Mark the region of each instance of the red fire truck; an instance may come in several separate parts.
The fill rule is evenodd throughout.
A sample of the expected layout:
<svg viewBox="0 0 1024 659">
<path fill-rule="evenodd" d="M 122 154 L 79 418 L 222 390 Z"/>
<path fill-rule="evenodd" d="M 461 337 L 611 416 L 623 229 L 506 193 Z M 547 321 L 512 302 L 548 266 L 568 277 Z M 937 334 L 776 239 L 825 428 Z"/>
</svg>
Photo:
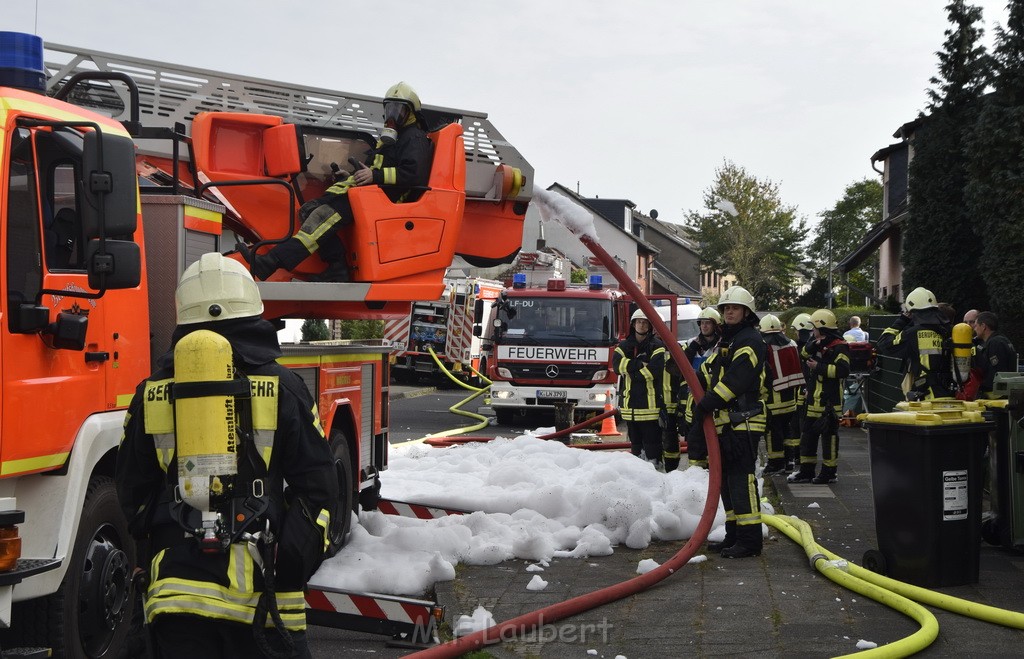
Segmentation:
<svg viewBox="0 0 1024 659">
<path fill-rule="evenodd" d="M 478 299 L 487 311 L 504 288 L 503 283 L 493 280 L 471 277 L 470 278 L 446 278 L 447 289 L 438 300 L 413 302 L 410 314 L 402 318 L 386 321 L 384 337 L 395 349 L 391 356 L 393 377 L 400 383 L 413 383 L 421 376 L 438 376 L 440 369 L 430 353 L 432 349 L 442 365 L 465 382 L 473 378 L 473 369 L 480 369 L 482 342 L 473 332 L 473 317 Z"/>
<path fill-rule="evenodd" d="M 0 58 L 0 227 L 3 237 L 0 308 L 0 627 L 14 626 L 2 642 L 43 645 L 69 657 L 120 655 L 129 627 L 134 547 L 117 504 L 112 475 L 126 407 L 138 382 L 149 374 L 152 357 L 166 351 L 174 324 L 173 290 L 182 271 L 206 252 L 231 250 L 236 237 L 263 243 L 290 236 L 297 227 L 296 204 L 319 195 L 332 182 L 333 166 L 370 149 L 383 114 L 380 98 L 289 85 L 48 44 L 45 56 L 38 37 L 5 33 Z M 437 298 L 445 287 L 442 276 L 456 254 L 483 264 L 507 262 L 518 252 L 533 171 L 480 113 L 427 107 L 424 113 L 438 122 L 429 188 L 417 203 L 393 204 L 373 185 L 351 191 L 357 221 L 345 237 L 354 281 L 341 283 L 303 281 L 325 264 L 310 258 L 296 272 L 259 284 L 268 318 L 394 318 L 408 315 L 411 301 Z M 375 505 L 379 472 L 387 466 L 389 347 L 377 341 L 285 347 L 284 363 L 301 374 L 316 399 L 342 482 L 342 506 Z M 342 542 L 345 528 L 338 527 L 333 540 Z"/>
</svg>

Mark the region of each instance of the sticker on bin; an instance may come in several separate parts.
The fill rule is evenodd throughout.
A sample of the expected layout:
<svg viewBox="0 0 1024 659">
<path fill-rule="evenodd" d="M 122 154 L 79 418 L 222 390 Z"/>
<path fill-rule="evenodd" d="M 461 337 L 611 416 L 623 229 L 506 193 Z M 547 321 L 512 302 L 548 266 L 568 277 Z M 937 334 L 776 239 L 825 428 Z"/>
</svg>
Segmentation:
<svg viewBox="0 0 1024 659">
<path fill-rule="evenodd" d="M 967 519 L 969 515 L 968 504 L 968 471 L 964 470 L 942 471 L 943 483 L 943 521 L 950 521 Z"/>
</svg>

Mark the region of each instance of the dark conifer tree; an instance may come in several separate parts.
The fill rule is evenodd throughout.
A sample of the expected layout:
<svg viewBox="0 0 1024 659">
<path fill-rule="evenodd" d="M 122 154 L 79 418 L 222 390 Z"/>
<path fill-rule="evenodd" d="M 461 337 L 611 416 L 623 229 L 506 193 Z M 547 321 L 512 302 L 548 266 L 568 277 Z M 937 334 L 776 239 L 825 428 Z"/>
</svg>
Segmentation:
<svg viewBox="0 0 1024 659">
<path fill-rule="evenodd" d="M 965 201 L 968 176 L 967 138 L 978 116 L 980 100 L 990 79 L 991 61 L 980 41 L 984 31 L 979 25 L 983 15 L 980 8 L 967 5 L 963 0 L 955 0 L 946 7 L 950 23 L 939 59 L 938 75 L 930 79 L 929 100 L 921 122 L 913 136 L 914 153 L 910 168 L 908 219 L 902 224 L 903 246 L 903 290 L 909 291 L 918 286 L 929 288 L 942 300 L 950 303 L 961 313 L 971 308 L 988 308 L 986 289 L 978 266 L 982 250 L 977 228 Z"/>
<path fill-rule="evenodd" d="M 1024 345 L 1024 156 L 1024 21 L 1024 0 L 1010 1 L 1007 25 L 996 29 L 994 92 L 986 96 L 968 143 L 970 178 L 967 197 L 969 213 L 982 243 L 980 270 L 988 290 L 991 309 L 1000 315 L 1000 327 L 1019 349 Z"/>
</svg>

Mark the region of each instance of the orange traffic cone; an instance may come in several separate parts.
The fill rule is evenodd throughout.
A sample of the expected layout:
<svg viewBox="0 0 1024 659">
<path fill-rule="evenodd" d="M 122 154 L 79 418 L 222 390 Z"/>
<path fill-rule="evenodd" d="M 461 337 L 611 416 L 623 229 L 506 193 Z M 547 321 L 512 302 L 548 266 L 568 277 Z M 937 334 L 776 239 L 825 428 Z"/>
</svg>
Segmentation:
<svg viewBox="0 0 1024 659">
<path fill-rule="evenodd" d="M 601 436 L 620 435 L 621 433 L 617 430 L 614 412 L 603 419 L 601 428 L 597 435 Z M 612 392 L 609 388 L 604 407 L 604 412 L 609 412 L 613 410 L 611 403 Z"/>
</svg>

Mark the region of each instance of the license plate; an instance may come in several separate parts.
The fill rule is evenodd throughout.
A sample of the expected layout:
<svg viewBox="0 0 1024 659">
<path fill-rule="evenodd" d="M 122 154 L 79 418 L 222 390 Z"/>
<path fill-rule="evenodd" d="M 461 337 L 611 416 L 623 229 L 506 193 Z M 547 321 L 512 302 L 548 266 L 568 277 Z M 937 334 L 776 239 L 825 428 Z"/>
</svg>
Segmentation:
<svg viewBox="0 0 1024 659">
<path fill-rule="evenodd" d="M 537 390 L 537 398 L 540 400 L 557 401 L 566 399 L 566 390 Z"/>
</svg>

